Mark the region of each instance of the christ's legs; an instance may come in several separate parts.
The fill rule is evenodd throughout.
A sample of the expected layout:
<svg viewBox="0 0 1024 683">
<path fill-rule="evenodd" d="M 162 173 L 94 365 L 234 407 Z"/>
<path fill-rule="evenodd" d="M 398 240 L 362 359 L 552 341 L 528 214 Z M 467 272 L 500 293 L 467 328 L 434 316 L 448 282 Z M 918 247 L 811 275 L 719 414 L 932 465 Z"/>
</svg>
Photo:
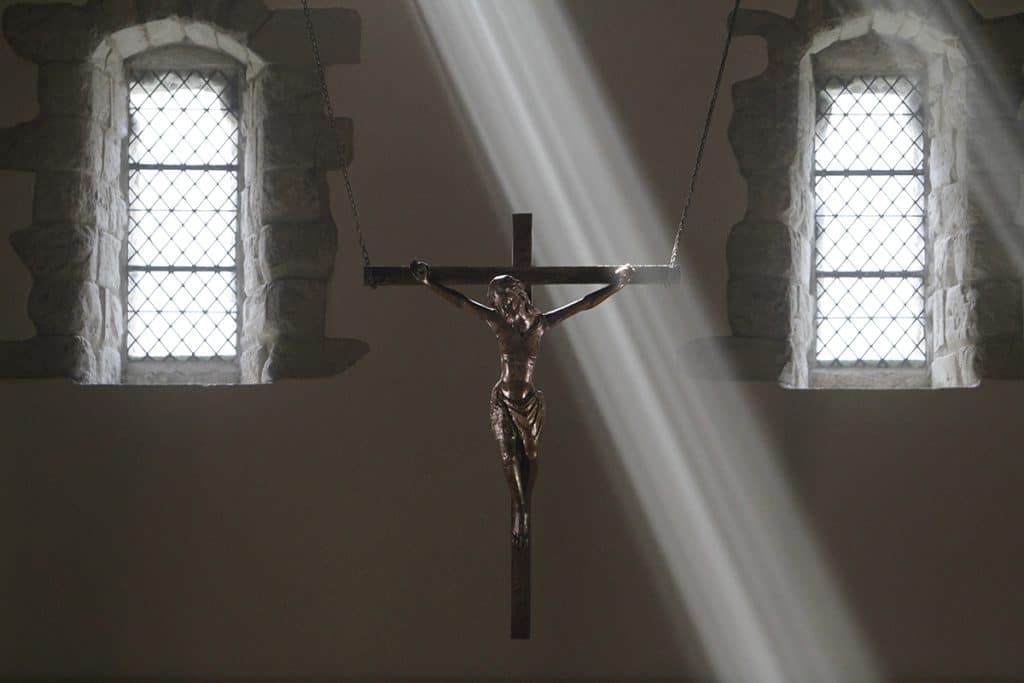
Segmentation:
<svg viewBox="0 0 1024 683">
<path fill-rule="evenodd" d="M 530 500 L 537 476 L 538 442 L 545 415 L 543 393 L 534 390 L 518 403 L 505 398 L 501 392 L 500 387 L 496 385 L 491 398 L 491 425 L 501 453 L 503 470 L 511 493 L 513 524 L 512 531 L 514 544 L 519 547 L 528 542 L 530 530 Z"/>
<path fill-rule="evenodd" d="M 538 471 L 539 437 L 543 426 L 545 414 L 545 407 L 543 393 L 535 389 L 537 406 L 534 412 L 531 428 L 528 433 L 524 435 L 520 434 L 521 439 L 519 442 L 521 459 L 519 468 L 523 494 L 523 532 L 528 540 L 530 532 L 530 517 L 532 493 L 537 479 Z"/>
<path fill-rule="evenodd" d="M 525 495 L 525 478 L 522 466 L 524 460 L 521 455 L 517 454 L 511 467 L 505 466 L 504 471 L 512 493 L 512 534 L 514 544 L 518 547 L 526 544 L 529 540 L 529 530 L 528 526 L 529 512 L 529 502 Z"/>
<path fill-rule="evenodd" d="M 523 464 L 526 460 L 523 455 L 523 448 L 516 428 L 504 405 L 496 398 L 492 396 L 491 411 L 491 421 L 492 429 L 500 451 L 503 471 L 511 495 L 512 529 L 513 541 L 517 547 L 525 543 L 527 531 L 526 526 L 527 501 L 526 496 L 530 482 L 524 477 Z"/>
</svg>

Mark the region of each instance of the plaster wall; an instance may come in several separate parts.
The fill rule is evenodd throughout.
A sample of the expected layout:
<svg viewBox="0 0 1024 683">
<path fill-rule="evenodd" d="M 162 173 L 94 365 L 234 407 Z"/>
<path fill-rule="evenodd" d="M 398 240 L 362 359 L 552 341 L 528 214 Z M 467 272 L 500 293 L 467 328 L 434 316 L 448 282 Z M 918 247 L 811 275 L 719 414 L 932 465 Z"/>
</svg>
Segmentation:
<svg viewBox="0 0 1024 683">
<path fill-rule="evenodd" d="M 613 449 L 587 395 L 572 384 L 581 371 L 562 338 L 551 336 L 538 380 L 550 404 L 536 504 L 534 640 L 516 644 L 507 639 L 507 502 L 485 409 L 496 366 L 490 334 L 422 291 L 362 288 L 358 251 L 348 230 L 343 184 L 336 173 L 330 182 L 340 247 L 327 293 L 327 336 L 363 338 L 371 352 L 338 377 L 235 387 L 86 387 L 59 380 L 4 380 L 0 389 L 0 678 L 440 680 L 683 679 L 709 673 L 702 648 L 638 512 L 641 501 L 621 483 L 632 456 Z M 733 454 L 737 464 L 767 458 L 784 475 L 874 656 L 886 678 L 968 680 L 1024 677 L 1024 594 L 1018 587 L 1024 564 L 1018 521 L 1024 517 L 1023 383 L 986 381 L 979 388 L 947 391 L 787 391 L 768 381 L 714 379 L 683 352 L 678 366 L 664 368 L 701 395 L 711 418 L 725 425 L 737 419 L 721 388 L 739 386 L 754 408 L 765 451 Z M 544 221 L 546 208 L 497 205 L 407 4 L 388 0 L 347 2 L 362 18 L 362 62 L 330 72 L 337 107 L 353 119 L 358 153 L 353 167 L 374 257 L 381 262 L 487 263 L 506 260 L 512 210 L 533 210 L 536 230 L 558 230 Z M 675 214 L 712 84 L 728 2 L 575 0 L 565 3 L 664 214 Z M 726 334 L 727 232 L 744 216 L 746 188 L 726 136 L 733 101 L 725 86 L 683 252 L 711 315 L 703 327 L 677 331 L 680 350 L 699 339 Z M 30 221 L 33 181 L 28 173 L 0 172 L 0 337 L 27 337 L 34 331 L 24 311 L 30 280 L 5 238 Z M 1 125 L 27 120 L 35 115 L 34 68 L 0 45 Z M 741 38 L 726 73 L 726 85 L 761 73 L 767 62 L 763 40 Z M 609 305 L 630 306 L 630 297 L 657 296 L 631 290 Z"/>
</svg>

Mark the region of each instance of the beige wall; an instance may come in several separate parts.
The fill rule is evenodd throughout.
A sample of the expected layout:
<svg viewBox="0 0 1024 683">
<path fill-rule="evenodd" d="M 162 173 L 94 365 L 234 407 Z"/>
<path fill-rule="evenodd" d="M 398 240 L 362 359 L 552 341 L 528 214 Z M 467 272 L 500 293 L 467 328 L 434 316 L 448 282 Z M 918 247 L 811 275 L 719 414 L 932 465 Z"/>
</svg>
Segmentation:
<svg viewBox="0 0 1024 683">
<path fill-rule="evenodd" d="M 479 326 L 417 290 L 362 289 L 340 181 L 334 184 L 341 245 L 330 293 L 328 335 L 364 338 L 372 350 L 355 368 L 333 379 L 226 388 L 77 387 L 65 382 L 0 381 L 0 677 L 98 675 L 192 677 L 401 678 L 670 678 L 707 670 L 699 644 L 641 519 L 639 500 L 620 482 L 632 456 L 612 449 L 586 395 L 571 385 L 577 368 L 562 337 L 552 337 L 539 380 L 550 405 L 536 505 L 534 640 L 527 644 L 507 641 L 507 498 L 486 421 L 486 395 L 494 379 L 493 343 Z M 1024 423 L 1020 418 L 1024 384 L 990 382 L 978 389 L 941 392 L 796 392 L 763 382 L 738 385 L 755 410 L 765 441 L 765 452 L 787 481 L 880 668 L 892 676 L 1024 678 L 1024 593 L 1018 587 L 1024 564 L 1018 521 L 1024 518 Z M 374 257 L 399 264 L 415 257 L 454 263 L 504 259 L 510 207 L 493 205 L 464 131 L 405 5 L 388 0 L 351 2 L 363 17 L 363 63 L 331 73 L 338 113 L 356 119 L 356 181 Z M 567 4 L 634 151 L 666 213 L 676 212 L 712 79 L 727 2 L 578 0 Z M 688 277 L 698 279 L 712 317 L 706 328 L 677 330 L 680 347 L 693 338 L 724 333 L 725 237 L 743 212 L 744 189 L 724 134 L 732 103 L 725 88 L 687 241 Z M 32 335 L 23 309 L 29 281 L 4 237 L 29 221 L 31 176 L 1 173 L 0 337 Z M 34 116 L 34 68 L 0 45 L 0 125 Z M 726 76 L 730 82 L 755 74 L 765 63 L 761 44 L 740 40 Z M 738 418 L 715 399 L 721 384 L 697 379 L 678 366 L 665 369 L 708 398 L 710 415 L 721 425 Z M 554 230 L 538 207 L 535 230 Z"/>
</svg>

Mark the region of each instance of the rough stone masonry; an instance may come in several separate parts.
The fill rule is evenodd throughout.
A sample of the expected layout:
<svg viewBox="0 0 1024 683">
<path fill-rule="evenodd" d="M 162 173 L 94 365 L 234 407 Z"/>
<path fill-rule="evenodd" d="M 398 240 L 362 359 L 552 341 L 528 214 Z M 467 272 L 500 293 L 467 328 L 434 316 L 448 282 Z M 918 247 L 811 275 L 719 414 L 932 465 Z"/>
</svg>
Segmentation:
<svg viewBox="0 0 1024 683">
<path fill-rule="evenodd" d="M 764 73 L 734 85 L 735 111 L 729 134 L 742 173 L 748 184 L 748 212 L 732 230 L 728 242 L 728 313 L 733 334 L 745 354 L 756 359 L 752 375 L 776 377 L 790 387 L 849 386 L 871 388 L 910 386 L 952 387 L 977 385 L 981 378 L 1024 379 L 1024 316 L 1021 295 L 1024 231 L 1024 14 L 985 21 L 966 0 L 883 2 L 846 2 L 839 0 L 802 0 L 792 19 L 764 11 L 740 10 L 736 33 L 765 39 L 769 63 Z M 853 63 L 861 70 L 923 69 L 927 80 L 926 132 L 929 149 L 927 311 L 929 322 L 928 372 L 909 383 L 898 373 L 866 371 L 854 376 L 821 379 L 812 359 L 815 299 L 810 287 L 815 237 L 811 171 L 815 119 L 814 80 Z"/>
<path fill-rule="evenodd" d="M 36 173 L 32 224 L 14 233 L 11 242 L 33 277 L 27 311 L 37 330 L 33 339 L 0 342 L 0 377 L 67 377 L 83 383 L 120 383 L 125 375 L 124 274 L 127 226 L 125 143 L 129 132 L 125 64 L 163 50 L 184 56 L 216 53 L 235 62 L 243 75 L 241 127 L 245 150 L 240 225 L 240 272 L 244 288 L 237 382 L 255 383 L 295 377 L 325 376 L 344 370 L 368 351 L 363 341 L 325 337 L 326 288 L 333 266 L 338 241 L 329 203 L 327 173 L 339 167 L 327 123 L 301 11 L 269 11 L 260 0 L 213 0 L 206 2 L 151 0 L 92 0 L 83 6 L 64 4 L 20 4 L 3 12 L 3 32 L 16 53 L 38 65 L 39 116 L 32 121 L 0 131 L 0 167 Z M 359 61 L 360 27 L 358 14 L 345 8 L 315 11 L 325 64 L 351 64 Z M 187 365 L 177 365 L 155 381 L 195 381 Z M 338 117 L 336 125 L 348 150 L 352 150 L 352 121 Z"/>
</svg>

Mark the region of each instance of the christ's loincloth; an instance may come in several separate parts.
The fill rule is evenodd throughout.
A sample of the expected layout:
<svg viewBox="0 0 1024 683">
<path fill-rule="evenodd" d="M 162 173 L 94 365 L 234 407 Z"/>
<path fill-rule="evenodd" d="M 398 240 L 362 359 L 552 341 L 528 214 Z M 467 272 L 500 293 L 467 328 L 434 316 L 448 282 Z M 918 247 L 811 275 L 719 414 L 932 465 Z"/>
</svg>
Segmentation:
<svg viewBox="0 0 1024 683">
<path fill-rule="evenodd" d="M 491 397 L 491 417 L 492 425 L 498 438 L 507 437 L 507 427 L 511 427 L 514 431 L 517 440 L 525 455 L 531 459 L 537 456 L 537 445 L 544 420 L 545 408 L 543 393 L 533 387 L 523 398 L 510 398 L 503 394 L 499 387 L 495 385 Z"/>
</svg>

